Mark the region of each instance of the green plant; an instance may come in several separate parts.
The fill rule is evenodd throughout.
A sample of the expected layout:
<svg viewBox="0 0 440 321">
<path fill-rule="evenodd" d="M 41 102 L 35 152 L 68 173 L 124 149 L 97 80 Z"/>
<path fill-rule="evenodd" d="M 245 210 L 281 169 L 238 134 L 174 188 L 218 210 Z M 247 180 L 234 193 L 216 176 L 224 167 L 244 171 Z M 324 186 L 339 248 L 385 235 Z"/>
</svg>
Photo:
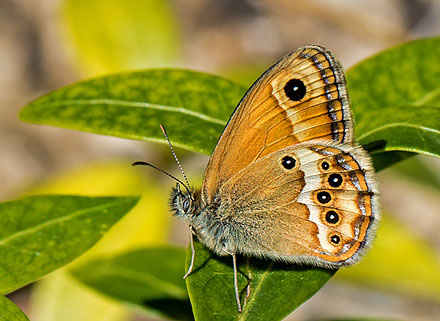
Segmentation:
<svg viewBox="0 0 440 321">
<path fill-rule="evenodd" d="M 318 291 L 333 275 L 335 271 L 240 258 L 240 283 L 243 289 L 247 273 L 252 273 L 253 290 L 242 314 L 236 313 L 232 285 L 232 268 L 229 261 L 215 256 L 196 242 L 196 273 L 183 282 L 185 249 L 166 246 L 142 248 L 123 252 L 116 255 L 96 257 L 70 268 L 70 272 L 76 279 L 98 291 L 117 300 L 137 306 L 152 313 L 178 320 L 280 320 Z M 173 145 L 192 151 L 209 154 L 235 106 L 247 88 L 218 76 L 177 69 L 157 69 L 111 75 L 73 84 L 37 99 L 21 110 L 20 118 L 27 122 L 50 125 L 125 138 L 165 142 L 157 124 L 165 123 Z M 355 130 L 357 139 L 371 154 L 378 171 L 418 153 L 440 157 L 440 66 L 437 62 L 440 51 L 440 37 L 410 42 L 385 51 L 361 62 L 347 71 L 347 79 L 356 126 Z M 88 197 L 47 195 L 28 197 L 0 204 L 0 269 L 2 276 L 0 283 L 1 294 L 5 295 L 37 279 L 72 260 L 93 245 L 103 233 L 137 203 L 137 197 Z M 397 257 L 414 254 L 426 266 L 424 279 L 420 276 L 414 287 L 422 285 L 429 294 L 440 298 L 438 266 L 429 259 L 431 252 L 412 247 L 420 243 L 385 214 L 383 225 L 378 232 L 378 246 L 382 246 L 381 231 L 402 239 L 390 249 Z M 24 314 L 4 297 L 0 297 L 4 320 L 27 320 Z M 412 272 L 411 262 L 388 261 L 391 271 Z M 379 253 L 360 264 L 375 266 L 384 259 Z M 364 274 L 363 278 L 366 282 L 376 276 Z M 391 274 L 388 285 L 397 281 Z M 361 276 L 348 273 L 348 279 Z"/>
</svg>

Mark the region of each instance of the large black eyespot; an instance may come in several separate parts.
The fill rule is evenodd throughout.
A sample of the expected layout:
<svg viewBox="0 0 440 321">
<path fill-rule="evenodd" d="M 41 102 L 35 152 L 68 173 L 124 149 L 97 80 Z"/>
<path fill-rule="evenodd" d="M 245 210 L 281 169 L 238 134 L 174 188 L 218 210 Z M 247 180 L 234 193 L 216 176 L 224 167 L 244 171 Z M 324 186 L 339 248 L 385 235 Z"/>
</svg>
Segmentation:
<svg viewBox="0 0 440 321">
<path fill-rule="evenodd" d="M 294 101 L 298 101 L 302 99 L 305 96 L 306 92 L 306 88 L 304 84 L 301 80 L 297 79 L 290 79 L 286 84 L 284 88 L 285 93 L 287 97 Z"/>
<path fill-rule="evenodd" d="M 334 244 L 336 245 L 339 244 L 340 240 L 340 237 L 337 235 L 333 235 L 330 237 L 330 241 Z"/>
<path fill-rule="evenodd" d="M 318 192 L 317 197 L 318 201 L 323 204 L 327 203 L 331 200 L 331 196 L 328 192 L 324 191 L 320 191 L 322 192 Z"/>
<path fill-rule="evenodd" d="M 328 182 L 330 185 L 331 186 L 335 188 L 341 186 L 343 179 L 341 175 L 339 174 L 331 174 L 328 178 Z"/>
<path fill-rule="evenodd" d="M 332 224 L 336 224 L 339 220 L 339 216 L 335 211 L 331 210 L 327 212 L 325 218 L 327 222 L 327 223 Z"/>
<path fill-rule="evenodd" d="M 325 162 L 322 162 L 321 166 L 323 170 L 328 170 L 330 166 L 328 162 L 324 161 Z"/>
<path fill-rule="evenodd" d="M 190 205 L 190 201 L 189 199 L 185 199 L 183 203 L 183 209 L 186 213 L 189 209 Z"/>
<path fill-rule="evenodd" d="M 296 161 L 293 157 L 289 156 L 285 156 L 281 161 L 281 163 L 284 168 L 289 170 L 295 167 Z"/>
</svg>

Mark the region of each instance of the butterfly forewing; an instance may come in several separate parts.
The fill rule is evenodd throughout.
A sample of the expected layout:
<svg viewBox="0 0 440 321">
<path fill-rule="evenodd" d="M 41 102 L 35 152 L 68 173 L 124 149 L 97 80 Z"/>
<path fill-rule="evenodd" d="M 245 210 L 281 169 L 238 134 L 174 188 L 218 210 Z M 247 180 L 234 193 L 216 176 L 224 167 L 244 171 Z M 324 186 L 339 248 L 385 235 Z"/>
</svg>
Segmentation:
<svg viewBox="0 0 440 321">
<path fill-rule="evenodd" d="M 352 120 L 346 90 L 345 79 L 340 65 L 329 51 L 319 46 L 308 46 L 299 49 L 283 58 L 262 75 L 247 92 L 229 121 L 216 147 L 206 170 L 202 190 L 202 196 L 205 202 L 211 202 L 223 183 L 251 163 L 273 152 L 289 146 L 312 140 L 320 139 L 351 144 L 353 140 Z"/>
</svg>

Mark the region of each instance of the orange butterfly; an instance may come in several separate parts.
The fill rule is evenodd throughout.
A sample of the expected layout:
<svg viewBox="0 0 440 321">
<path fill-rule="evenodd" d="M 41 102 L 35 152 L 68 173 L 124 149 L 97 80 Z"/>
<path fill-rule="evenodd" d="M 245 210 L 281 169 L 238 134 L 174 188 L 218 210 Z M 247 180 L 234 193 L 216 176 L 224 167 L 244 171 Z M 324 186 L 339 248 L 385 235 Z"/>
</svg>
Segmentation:
<svg viewBox="0 0 440 321">
<path fill-rule="evenodd" d="M 264 73 L 250 88 L 232 115 L 219 140 L 208 164 L 201 189 L 194 191 L 185 183 L 183 191 L 178 184 L 171 192 L 171 202 L 175 215 L 187 221 L 193 234 L 205 245 L 219 255 L 231 255 L 233 259 L 235 290 L 239 312 L 241 308 L 237 282 L 236 253 L 292 263 L 303 263 L 330 268 L 336 268 L 357 262 L 370 243 L 379 214 L 378 193 L 375 176 L 369 155 L 358 145 L 354 143 L 352 118 L 344 74 L 340 65 L 331 52 L 320 46 L 307 46 L 298 49 L 283 58 Z M 191 265 L 185 277 L 191 273 L 195 254 L 193 250 Z"/>
</svg>

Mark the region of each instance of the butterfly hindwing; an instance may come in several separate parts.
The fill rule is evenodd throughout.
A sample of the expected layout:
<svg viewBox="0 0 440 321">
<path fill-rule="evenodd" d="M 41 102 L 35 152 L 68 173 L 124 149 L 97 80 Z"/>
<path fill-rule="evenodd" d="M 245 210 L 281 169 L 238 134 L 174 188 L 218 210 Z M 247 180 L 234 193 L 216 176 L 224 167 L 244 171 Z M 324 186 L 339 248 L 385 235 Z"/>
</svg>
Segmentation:
<svg viewBox="0 0 440 321">
<path fill-rule="evenodd" d="M 372 238 L 372 227 L 376 222 L 378 209 L 377 190 L 373 175 L 373 169 L 366 154 L 361 147 L 329 142 L 328 144 L 316 143 L 304 143 L 274 152 L 260 159 L 243 169 L 222 185 L 220 192 L 222 204 L 219 213 L 225 216 L 233 230 L 235 249 L 238 253 L 250 254 L 254 256 L 264 256 L 291 262 L 307 262 L 322 266 L 338 266 L 353 263 Z M 291 163 L 286 162 L 291 157 Z"/>
</svg>

